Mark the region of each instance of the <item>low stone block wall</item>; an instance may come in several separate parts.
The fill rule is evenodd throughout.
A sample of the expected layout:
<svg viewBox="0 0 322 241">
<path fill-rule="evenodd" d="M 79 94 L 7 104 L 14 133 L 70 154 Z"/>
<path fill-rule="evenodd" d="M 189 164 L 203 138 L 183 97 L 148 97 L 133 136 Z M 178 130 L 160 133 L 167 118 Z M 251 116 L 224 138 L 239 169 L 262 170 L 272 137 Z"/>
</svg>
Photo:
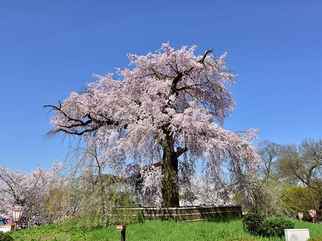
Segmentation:
<svg viewBox="0 0 322 241">
<path fill-rule="evenodd" d="M 147 220 L 165 220 L 169 219 L 180 220 L 188 220 L 192 221 L 197 220 L 206 220 L 218 218 L 237 218 L 242 216 L 242 208 L 239 206 L 217 206 L 205 207 L 200 206 L 196 207 L 188 207 L 166 208 L 118 208 L 117 210 L 124 214 L 124 215 L 129 216 L 135 217 L 136 216 L 141 215 Z"/>
</svg>

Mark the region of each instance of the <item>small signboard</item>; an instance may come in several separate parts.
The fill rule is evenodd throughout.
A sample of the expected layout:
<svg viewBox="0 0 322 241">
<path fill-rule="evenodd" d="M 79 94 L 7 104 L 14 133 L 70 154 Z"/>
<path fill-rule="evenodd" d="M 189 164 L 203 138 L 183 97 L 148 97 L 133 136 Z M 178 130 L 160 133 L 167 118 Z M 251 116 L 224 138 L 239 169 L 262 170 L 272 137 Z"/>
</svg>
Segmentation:
<svg viewBox="0 0 322 241">
<path fill-rule="evenodd" d="M 310 237 L 308 229 L 285 229 L 285 235 L 286 241 L 308 241 Z"/>
</svg>

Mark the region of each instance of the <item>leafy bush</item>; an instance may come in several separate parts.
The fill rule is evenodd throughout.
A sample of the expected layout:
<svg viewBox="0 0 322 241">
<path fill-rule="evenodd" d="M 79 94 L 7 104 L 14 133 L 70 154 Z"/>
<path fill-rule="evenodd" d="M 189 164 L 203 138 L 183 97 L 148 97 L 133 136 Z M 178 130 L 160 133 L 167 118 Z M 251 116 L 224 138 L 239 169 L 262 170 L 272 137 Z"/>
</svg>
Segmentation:
<svg viewBox="0 0 322 241">
<path fill-rule="evenodd" d="M 260 233 L 261 227 L 262 227 L 265 220 L 265 218 L 261 215 L 257 213 L 252 213 L 245 215 L 243 218 L 243 225 L 244 229 L 253 234 L 260 235 Z"/>
<path fill-rule="evenodd" d="M 8 234 L 0 232 L 0 241 L 14 241 L 14 239 Z"/>
<path fill-rule="evenodd" d="M 291 221 L 283 218 L 269 218 L 264 221 L 263 225 L 260 230 L 260 234 L 263 236 L 280 236 L 280 237 L 284 235 L 284 229 L 290 229 L 294 228 L 295 224 Z"/>
<path fill-rule="evenodd" d="M 281 201 L 282 199 L 282 204 L 286 210 L 290 213 L 294 215 L 298 212 L 302 212 L 306 213 L 309 209 L 314 209 L 318 210 L 319 204 L 320 196 L 318 192 L 315 192 L 311 189 L 307 187 L 289 187 L 284 190 L 282 194 Z"/>
<path fill-rule="evenodd" d="M 245 215 L 243 219 L 243 223 L 244 229 L 245 229 L 249 232 L 256 235 L 267 236 L 283 236 L 284 234 L 284 229 L 289 229 L 294 228 L 295 224 L 291 221 L 283 218 L 271 218 L 265 219 L 262 215 L 258 214 L 254 213 L 256 214 L 251 214 Z"/>
</svg>

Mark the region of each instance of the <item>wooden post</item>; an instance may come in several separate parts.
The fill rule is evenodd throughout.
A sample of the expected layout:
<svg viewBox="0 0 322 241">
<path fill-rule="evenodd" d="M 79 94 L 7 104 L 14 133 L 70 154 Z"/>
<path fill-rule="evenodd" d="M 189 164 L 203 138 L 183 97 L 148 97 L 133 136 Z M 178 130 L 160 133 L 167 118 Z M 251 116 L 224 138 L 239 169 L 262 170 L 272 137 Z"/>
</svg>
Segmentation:
<svg viewBox="0 0 322 241">
<path fill-rule="evenodd" d="M 12 231 L 16 231 L 17 229 L 17 225 L 18 224 L 15 223 L 11 224 L 11 227 Z"/>
<path fill-rule="evenodd" d="M 122 227 L 121 234 L 121 241 L 126 241 L 126 226 L 124 225 L 122 225 L 123 229 Z"/>
<path fill-rule="evenodd" d="M 122 224 L 121 225 L 117 225 L 117 230 L 120 230 L 121 238 L 120 236 L 120 241 L 126 241 L 126 225 Z"/>
</svg>

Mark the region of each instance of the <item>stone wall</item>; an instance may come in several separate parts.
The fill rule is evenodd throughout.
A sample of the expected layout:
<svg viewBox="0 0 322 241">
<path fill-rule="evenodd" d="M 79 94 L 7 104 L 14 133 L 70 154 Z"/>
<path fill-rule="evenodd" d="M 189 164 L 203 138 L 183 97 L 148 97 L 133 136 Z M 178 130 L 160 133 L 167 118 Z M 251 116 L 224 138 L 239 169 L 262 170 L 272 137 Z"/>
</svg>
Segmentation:
<svg viewBox="0 0 322 241">
<path fill-rule="evenodd" d="M 207 220 L 219 218 L 237 218 L 242 216 L 242 210 L 240 206 L 219 206 L 205 207 L 199 206 L 201 207 L 189 207 L 167 208 L 118 208 L 118 210 L 127 215 L 134 217 L 139 215 L 143 215 L 144 219 L 149 220 L 165 220 L 169 219 L 180 220 L 188 220 L 192 221 L 197 220 Z"/>
</svg>

